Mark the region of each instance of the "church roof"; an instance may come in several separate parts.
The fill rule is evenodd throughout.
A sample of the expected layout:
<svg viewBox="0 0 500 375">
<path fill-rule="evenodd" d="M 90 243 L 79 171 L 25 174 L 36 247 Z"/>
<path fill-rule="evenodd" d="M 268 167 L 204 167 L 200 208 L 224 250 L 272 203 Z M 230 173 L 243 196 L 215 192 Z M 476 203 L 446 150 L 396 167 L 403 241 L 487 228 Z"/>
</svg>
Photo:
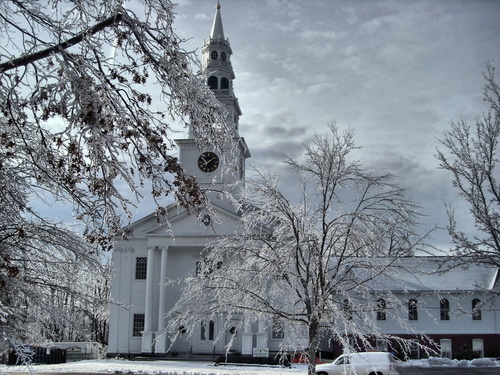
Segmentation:
<svg viewBox="0 0 500 375">
<path fill-rule="evenodd" d="M 220 10 L 220 4 L 219 2 L 216 6 L 216 12 L 210 36 L 213 39 L 220 39 L 224 40 L 225 39 L 224 34 L 223 27 Z"/>
<path fill-rule="evenodd" d="M 492 290 L 496 282 L 498 274 L 498 268 L 491 267 L 483 264 L 470 264 L 466 266 L 455 266 L 449 265 L 442 271 L 437 271 L 437 266 L 445 259 L 437 257 L 417 257 L 404 260 L 407 266 L 407 274 L 402 274 L 409 290 L 434 290 L 449 291 L 464 290 L 471 291 L 479 289 Z M 410 272 L 413 268 L 416 272 Z"/>
<path fill-rule="evenodd" d="M 127 240 L 134 238 L 144 238 L 151 235 L 171 238 L 185 236 L 212 237 L 225 234 L 233 234 L 240 222 L 240 213 L 231 211 L 219 205 L 215 202 L 211 202 L 211 213 L 215 215 L 212 223 L 208 227 L 204 225 L 201 219 L 196 211 L 190 212 L 175 202 L 166 207 L 166 216 L 160 217 L 154 212 L 133 222 L 123 229 L 127 234 Z M 207 228 L 210 229 L 207 233 Z M 221 227 L 222 222 L 224 223 Z"/>
<path fill-rule="evenodd" d="M 384 285 L 393 291 L 445 291 L 449 292 L 458 291 L 464 291 L 491 290 L 494 288 L 499 276 L 498 268 L 482 264 L 469 264 L 465 266 L 453 264 L 453 259 L 441 257 L 425 256 L 420 257 L 414 257 L 402 258 L 394 264 L 390 271 L 383 275 L 377 277 L 377 285 Z"/>
</svg>

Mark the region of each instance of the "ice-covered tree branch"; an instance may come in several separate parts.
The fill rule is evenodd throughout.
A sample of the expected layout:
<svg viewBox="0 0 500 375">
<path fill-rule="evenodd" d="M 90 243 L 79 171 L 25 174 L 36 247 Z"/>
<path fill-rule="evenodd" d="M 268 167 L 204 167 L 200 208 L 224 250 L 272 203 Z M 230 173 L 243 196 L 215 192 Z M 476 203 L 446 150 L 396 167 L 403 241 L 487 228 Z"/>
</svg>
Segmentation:
<svg viewBox="0 0 500 375">
<path fill-rule="evenodd" d="M 500 89 L 494 78 L 494 66 L 488 62 L 484 76 L 486 82 L 484 92 L 484 100 L 489 106 L 488 111 L 476 119 L 475 124 L 471 124 L 462 119 L 451 123 L 451 129 L 446 131 L 441 141 L 444 149 L 438 150 L 437 157 L 440 162 L 440 166 L 451 173 L 453 185 L 468 205 L 473 219 L 476 233 L 466 233 L 460 229 L 461 225 L 457 220 L 454 209 L 449 205 L 447 206 L 449 219 L 448 231 L 454 244 L 454 254 L 462 257 L 465 263 L 474 262 L 491 264 L 498 267 L 500 263 L 500 185 L 497 178 L 499 172 L 498 159 L 498 144 L 500 137 Z"/>
<path fill-rule="evenodd" d="M 245 199 L 242 203 L 241 233 L 223 237 L 208 246 L 205 253 L 204 267 L 198 275 L 188 279 L 181 299 L 171 313 L 170 329 L 181 326 L 194 330 L 199 320 L 218 317 L 227 324 L 234 324 L 237 319 L 243 329 L 245 322 L 264 321 L 270 327 L 277 322 L 288 331 L 281 350 L 308 348 L 310 362 L 309 374 L 314 374 L 315 354 L 321 340 L 329 337 L 348 347 L 348 336 L 354 337 L 369 346 L 372 338 L 378 334 L 376 323 L 377 300 L 382 294 L 389 305 L 400 306 L 399 299 L 390 292 L 390 278 L 407 271 L 399 260 L 403 257 L 411 256 L 424 245 L 426 235 L 419 235 L 415 229 L 420 216 L 419 205 L 407 198 L 405 189 L 398 187 L 389 175 L 375 176 L 366 173 L 357 162 L 350 159 L 350 154 L 354 147 L 353 132 L 340 133 L 332 124 L 329 135 L 318 135 L 311 146 L 306 146 L 305 159 L 301 162 L 291 159 L 286 160 L 298 183 L 296 196 L 287 196 L 280 190 L 277 178 L 257 172 L 257 178 L 247 181 Z M 403 325 L 399 308 L 386 312 Z"/>
<path fill-rule="evenodd" d="M 4 72 L 30 64 L 49 57 L 53 54 L 60 53 L 61 51 L 73 46 L 82 42 L 86 36 L 95 34 L 116 23 L 122 19 L 122 13 L 117 13 L 87 30 L 68 40 L 57 44 L 44 50 L 23 56 L 0 64 L 0 74 Z M 4 16 L 0 15 L 6 22 Z"/>
<path fill-rule="evenodd" d="M 206 203 L 205 196 L 194 178 L 185 174 L 176 157 L 172 136 L 177 127 L 190 127 L 202 146 L 211 143 L 222 149 L 232 148 L 232 131 L 225 124 L 225 111 L 202 80 L 190 70 L 198 64 L 193 54 L 182 49 L 182 42 L 173 31 L 173 6 L 169 0 L 144 1 L 144 10 L 125 9 L 120 1 L 108 1 L 102 4 L 81 0 L 67 4 L 11 2 L 0 5 L 0 25 L 6 42 L 0 51 L 0 91 L 1 133 L 3 141 L 4 166 L 24 159 L 26 172 L 37 186 L 53 193 L 56 200 L 67 199 L 74 205 L 75 216 L 85 223 L 85 234 L 88 239 L 105 247 L 124 223 L 120 213 L 130 214 L 130 209 L 141 200 L 144 185 L 151 186 L 150 191 L 158 203 L 159 214 L 174 196 L 185 207 L 198 207 Z"/>
<path fill-rule="evenodd" d="M 43 320 L 40 312 L 50 301 L 64 309 L 71 304 L 62 303 L 67 299 L 78 299 L 84 306 L 89 300 L 82 297 L 83 280 L 102 269 L 91 253 L 110 248 L 115 237 L 130 220 L 134 208 L 147 193 L 156 199 L 158 217 L 174 199 L 189 209 L 199 209 L 206 204 L 206 196 L 194 177 L 187 175 L 176 157 L 174 138 L 177 131 L 189 127 L 202 146 L 213 145 L 225 150 L 233 146 L 233 132 L 226 124 L 226 112 L 199 75 L 192 72 L 199 66 L 194 54 L 183 49 L 182 41 L 174 31 L 174 6 L 170 0 L 139 0 L 132 2 L 113 0 L 98 2 L 87 0 L 30 2 L 14 0 L 0 2 L 0 143 L 0 319 L 9 329 L 9 340 L 31 340 L 29 329 L 40 339 L 44 334 L 62 337 L 49 329 L 61 322 Z M 52 207 L 60 204 L 69 206 L 79 224 L 87 243 L 61 223 Z M 26 310 L 37 321 L 27 324 Z M 93 315 L 88 308 L 84 314 Z M 26 303 L 33 307 L 25 310 Z"/>
</svg>

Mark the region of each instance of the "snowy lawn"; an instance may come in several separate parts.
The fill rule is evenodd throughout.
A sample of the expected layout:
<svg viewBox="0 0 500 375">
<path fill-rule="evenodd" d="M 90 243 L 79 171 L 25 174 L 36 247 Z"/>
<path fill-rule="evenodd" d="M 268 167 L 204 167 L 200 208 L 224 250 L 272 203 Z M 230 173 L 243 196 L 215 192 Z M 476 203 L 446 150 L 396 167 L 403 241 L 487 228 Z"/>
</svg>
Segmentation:
<svg viewBox="0 0 500 375">
<path fill-rule="evenodd" d="M 103 359 L 101 360 L 92 360 L 50 365 L 35 365 L 30 368 L 23 366 L 10 366 L 0 365 L 0 375 L 6 373 L 27 372 L 31 370 L 37 373 L 48 373 L 53 372 L 69 374 L 86 372 L 91 373 L 134 374 L 194 375 L 248 375 L 255 374 L 262 375 L 307 374 L 307 367 L 303 364 L 293 364 L 291 369 L 278 366 L 223 365 L 216 366 L 209 362 L 181 361 L 133 361 L 113 359 Z M 433 366 L 462 367 L 477 366 L 483 367 L 500 366 L 499 361 L 484 358 L 471 361 L 461 361 L 438 358 L 430 358 L 430 359 L 410 361 L 402 364 L 404 366 L 435 367 Z"/>
<path fill-rule="evenodd" d="M 261 375 L 302 374 L 307 374 L 307 369 L 306 365 L 298 364 L 293 364 L 292 368 L 286 368 L 278 366 L 265 366 L 223 365 L 215 366 L 210 362 L 180 361 L 134 361 L 111 359 L 105 359 L 101 360 L 92 360 L 50 365 L 35 365 L 31 367 L 36 373 L 45 372 L 73 373 L 84 372 L 94 373 L 133 374 L 164 374 L 173 375 L 177 374 L 184 375 L 190 374 L 197 375 L 244 375 L 257 374 Z M 20 372 L 26 372 L 30 369 L 25 366 L 4 366 L 0 365 L 0 375 L 3 372 L 11 373 Z"/>
</svg>

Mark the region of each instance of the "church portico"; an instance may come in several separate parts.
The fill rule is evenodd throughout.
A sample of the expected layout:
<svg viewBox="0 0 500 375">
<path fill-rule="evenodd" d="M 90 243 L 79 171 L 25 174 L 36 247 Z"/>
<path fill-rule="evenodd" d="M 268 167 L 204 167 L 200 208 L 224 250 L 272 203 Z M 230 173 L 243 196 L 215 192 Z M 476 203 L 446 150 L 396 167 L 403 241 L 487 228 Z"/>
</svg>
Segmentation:
<svg viewBox="0 0 500 375">
<path fill-rule="evenodd" d="M 168 284 L 168 280 L 181 280 L 187 276 L 193 275 L 196 271 L 196 265 L 200 258 L 200 253 L 204 247 L 200 246 L 178 246 L 168 245 L 162 246 L 154 245 L 147 248 L 147 276 L 142 295 L 144 300 L 144 329 L 141 333 L 141 353 L 161 355 L 166 353 L 170 347 L 170 343 L 166 334 L 167 321 L 166 316 L 170 309 L 172 309 L 180 294 L 177 285 L 172 286 Z M 154 242 L 172 242 L 171 238 L 154 238 Z M 141 306 L 140 300 L 136 306 Z"/>
</svg>

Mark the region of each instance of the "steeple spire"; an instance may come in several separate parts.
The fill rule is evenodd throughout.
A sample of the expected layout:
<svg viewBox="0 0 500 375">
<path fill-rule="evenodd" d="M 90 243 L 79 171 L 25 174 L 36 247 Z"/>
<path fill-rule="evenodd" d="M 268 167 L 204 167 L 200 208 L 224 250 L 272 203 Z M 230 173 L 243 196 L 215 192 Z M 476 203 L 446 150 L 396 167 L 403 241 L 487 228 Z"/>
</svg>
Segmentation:
<svg viewBox="0 0 500 375">
<path fill-rule="evenodd" d="M 224 40 L 225 39 L 224 34 L 222 21 L 220 11 L 221 6 L 219 0 L 216 6 L 216 13 L 212 27 L 210 38 L 215 39 L 220 39 Z"/>
<path fill-rule="evenodd" d="M 237 142 L 238 147 L 225 150 L 212 147 L 206 147 L 200 150 L 197 145 L 194 132 L 191 127 L 187 139 L 176 140 L 180 150 L 179 157 L 185 169 L 189 174 L 196 175 L 201 185 L 215 187 L 214 190 L 224 190 L 227 186 L 233 194 L 237 194 L 244 183 L 246 161 L 251 155 L 244 138 L 239 135 L 239 119 L 242 114 L 238 100 L 233 90 L 233 81 L 235 77 L 231 61 L 232 50 L 229 42 L 224 35 L 219 0 L 216 6 L 216 11 L 210 36 L 204 43 L 202 50 L 202 68 L 200 76 L 206 79 L 206 83 L 219 102 L 223 105 L 227 112 L 226 123 L 233 131 L 227 135 Z M 218 205 L 222 205 L 230 210 L 235 210 L 230 202 L 222 199 L 217 195 Z"/>
<path fill-rule="evenodd" d="M 231 62 L 232 51 L 229 41 L 225 38 L 224 34 L 220 8 L 221 8 L 219 0 L 216 5 L 216 11 L 209 40 L 206 40 L 202 49 L 203 56 L 202 69 L 207 78 L 207 84 L 213 92 L 218 100 L 225 106 L 228 112 L 227 122 L 234 124 L 235 135 L 238 135 L 239 127 L 239 118 L 242 113 L 237 99 L 233 91 L 233 81 L 235 77 Z"/>
</svg>

